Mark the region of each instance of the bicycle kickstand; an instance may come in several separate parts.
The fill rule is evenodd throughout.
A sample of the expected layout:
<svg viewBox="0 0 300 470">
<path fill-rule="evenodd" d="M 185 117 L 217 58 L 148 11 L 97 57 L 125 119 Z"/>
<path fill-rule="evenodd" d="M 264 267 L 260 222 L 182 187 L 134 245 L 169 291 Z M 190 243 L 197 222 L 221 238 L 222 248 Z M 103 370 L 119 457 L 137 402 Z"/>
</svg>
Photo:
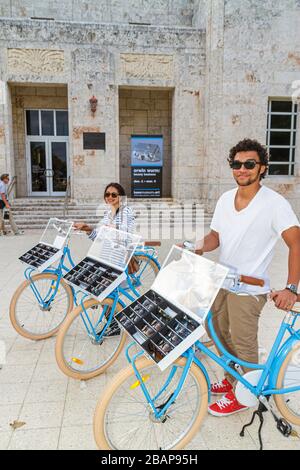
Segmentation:
<svg viewBox="0 0 300 470">
<path fill-rule="evenodd" d="M 252 425 L 256 416 L 258 416 L 258 417 L 260 421 L 260 425 L 258 431 L 258 436 L 260 444 L 260 450 L 264 450 L 263 449 L 262 435 L 261 434 L 264 421 L 263 413 L 267 411 L 268 411 L 266 407 L 263 403 L 260 402 L 257 410 L 254 411 L 250 422 L 243 426 L 242 431 L 241 429 L 240 436 L 244 438 L 244 432 L 246 428 Z"/>
</svg>

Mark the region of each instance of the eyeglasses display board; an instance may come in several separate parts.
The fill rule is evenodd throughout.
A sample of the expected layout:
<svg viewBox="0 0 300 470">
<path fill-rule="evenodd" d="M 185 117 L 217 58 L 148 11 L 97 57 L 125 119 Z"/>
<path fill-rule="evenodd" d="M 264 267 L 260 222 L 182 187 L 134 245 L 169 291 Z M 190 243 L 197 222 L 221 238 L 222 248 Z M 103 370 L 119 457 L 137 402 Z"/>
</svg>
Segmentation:
<svg viewBox="0 0 300 470">
<path fill-rule="evenodd" d="M 105 298 L 126 279 L 126 275 L 125 270 L 137 246 L 142 241 L 140 236 L 120 231 L 110 227 L 102 226 L 99 230 L 97 236 L 92 245 L 86 257 L 66 274 L 64 275 L 64 279 L 75 288 L 79 289 L 85 292 L 101 301 Z"/>
<path fill-rule="evenodd" d="M 117 321 L 138 344 L 144 349 L 148 356 L 156 362 L 162 371 L 179 357 L 191 346 L 205 334 L 204 322 L 211 306 L 229 271 L 228 268 L 173 245 L 168 255 L 150 290 L 115 316 Z"/>
<path fill-rule="evenodd" d="M 74 222 L 62 220 L 55 218 L 50 218 L 38 244 L 33 247 L 21 256 L 19 258 L 22 262 L 36 269 L 40 272 L 44 271 L 62 256 L 63 248 L 69 236 L 71 230 Z"/>
</svg>

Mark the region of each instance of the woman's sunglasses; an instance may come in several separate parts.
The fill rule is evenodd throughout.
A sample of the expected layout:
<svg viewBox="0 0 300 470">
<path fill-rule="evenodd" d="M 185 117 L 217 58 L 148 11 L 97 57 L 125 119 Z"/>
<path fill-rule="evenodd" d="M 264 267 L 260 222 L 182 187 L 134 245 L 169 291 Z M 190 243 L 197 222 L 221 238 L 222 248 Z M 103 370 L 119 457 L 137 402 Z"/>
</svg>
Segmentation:
<svg viewBox="0 0 300 470">
<path fill-rule="evenodd" d="M 119 194 L 114 192 L 110 193 L 111 192 L 106 192 L 104 196 L 106 198 L 110 197 L 110 196 L 114 199 L 118 197 L 119 195 Z"/>
<path fill-rule="evenodd" d="M 254 169 L 256 165 L 261 165 L 261 163 L 256 161 L 257 160 L 251 159 L 253 160 L 247 160 L 244 162 L 242 162 L 238 160 L 234 160 L 229 163 L 231 168 L 234 170 L 238 170 L 242 168 L 243 165 L 247 170 L 252 170 Z"/>
</svg>

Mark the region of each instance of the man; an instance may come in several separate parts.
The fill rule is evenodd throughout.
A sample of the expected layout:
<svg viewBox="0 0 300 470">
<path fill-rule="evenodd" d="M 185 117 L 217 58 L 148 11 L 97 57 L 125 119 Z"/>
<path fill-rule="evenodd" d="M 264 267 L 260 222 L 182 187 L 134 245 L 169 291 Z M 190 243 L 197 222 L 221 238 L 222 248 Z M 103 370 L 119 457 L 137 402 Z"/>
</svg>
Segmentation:
<svg viewBox="0 0 300 470">
<path fill-rule="evenodd" d="M 238 187 L 223 194 L 218 200 L 211 224 L 211 230 L 204 240 L 196 244 L 196 253 L 200 254 L 220 248 L 220 263 L 229 267 L 237 273 L 265 279 L 264 288 L 242 284 L 240 288 L 240 295 L 229 292 L 230 282 L 226 282 L 220 291 L 212 307 L 213 325 L 222 344 L 230 353 L 242 360 L 252 363 L 258 363 L 258 323 L 261 312 L 267 300 L 267 293 L 271 290 L 267 272 L 277 240 L 282 237 L 289 249 L 287 282 L 283 289 L 271 294 L 276 306 L 284 310 L 290 310 L 297 299 L 297 289 L 300 279 L 300 232 L 299 223 L 289 203 L 278 193 L 260 184 L 261 179 L 265 177 L 268 166 L 268 154 L 264 147 L 256 140 L 244 139 L 231 149 L 228 160 Z M 237 400 L 234 394 L 234 378 L 227 373 L 222 381 L 212 384 L 211 393 L 223 396 L 220 400 L 209 406 L 209 412 L 215 416 L 227 416 L 246 409 Z"/>
<path fill-rule="evenodd" d="M 11 211 L 11 207 L 8 200 L 8 196 L 7 192 L 9 180 L 9 175 L 7 174 L 2 174 L 0 178 L 0 235 L 5 235 L 5 229 L 4 214 L 5 208 L 8 212 L 9 216 L 9 221 L 14 235 L 20 235 L 21 233 L 18 229 L 18 228 L 15 222 Z"/>
</svg>

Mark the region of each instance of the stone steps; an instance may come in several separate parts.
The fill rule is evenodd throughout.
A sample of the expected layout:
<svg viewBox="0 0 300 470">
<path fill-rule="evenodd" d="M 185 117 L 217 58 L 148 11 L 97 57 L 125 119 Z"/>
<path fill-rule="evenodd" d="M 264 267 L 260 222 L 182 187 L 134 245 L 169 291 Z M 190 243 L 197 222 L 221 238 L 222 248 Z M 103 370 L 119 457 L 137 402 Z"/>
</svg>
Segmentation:
<svg viewBox="0 0 300 470">
<path fill-rule="evenodd" d="M 183 208 L 183 204 L 177 201 L 170 199 L 137 201 L 128 199 L 128 203 L 134 210 L 137 224 L 141 226 L 161 227 L 165 221 L 172 227 L 182 226 L 182 222 L 181 218 L 184 214 L 184 223 L 189 225 L 194 223 L 195 215 L 195 208 L 190 204 Z M 43 229 L 50 217 L 63 218 L 64 208 L 64 199 L 35 199 L 23 198 L 21 199 L 15 199 L 13 203 L 13 211 L 16 222 L 20 229 Z M 106 206 L 103 204 L 93 204 L 85 202 L 80 205 L 71 200 L 65 219 L 83 221 L 91 225 L 96 225 L 103 216 Z M 210 216 L 205 213 L 205 220 L 206 224 L 210 220 Z"/>
</svg>

